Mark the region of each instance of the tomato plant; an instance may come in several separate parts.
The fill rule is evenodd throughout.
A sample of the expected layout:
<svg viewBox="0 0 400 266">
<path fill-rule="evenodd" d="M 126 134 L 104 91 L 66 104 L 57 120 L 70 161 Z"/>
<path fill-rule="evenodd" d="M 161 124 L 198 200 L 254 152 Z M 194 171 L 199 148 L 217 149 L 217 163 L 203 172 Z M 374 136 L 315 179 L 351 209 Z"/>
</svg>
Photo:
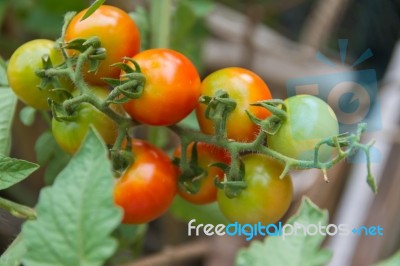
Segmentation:
<svg viewBox="0 0 400 266">
<path fill-rule="evenodd" d="M 30 106 L 42 110 L 47 110 L 49 107 L 47 99 L 51 98 L 55 100 L 60 100 L 57 92 L 50 91 L 55 88 L 49 83 L 44 89 L 39 89 L 39 85 L 41 80 L 36 74 L 35 71 L 43 68 L 42 56 L 48 55 L 51 61 L 54 66 L 61 64 L 63 62 L 63 58 L 61 52 L 55 48 L 55 44 L 53 41 L 44 39 L 36 39 L 28 42 L 20 46 L 12 55 L 9 61 L 7 72 L 7 76 L 10 86 L 21 101 Z"/>
<path fill-rule="evenodd" d="M 284 100 L 287 115 L 287 119 L 283 121 L 277 133 L 268 137 L 268 146 L 272 149 L 287 156 L 301 160 L 314 160 L 314 148 L 316 144 L 327 138 L 338 135 L 338 122 L 335 114 L 328 104 L 315 96 L 307 95 L 298 95 Z M 320 147 L 319 154 L 319 161 L 326 161 L 332 156 L 333 148 L 325 144 Z"/>
<path fill-rule="evenodd" d="M 245 174 L 244 179 L 248 186 L 242 191 L 240 195 L 232 199 L 227 197 L 222 189 L 218 191 L 218 204 L 223 214 L 232 222 L 255 224 L 259 222 L 263 224 L 275 223 L 285 214 L 289 207 L 292 199 L 293 189 L 291 177 L 287 175 L 282 179 L 279 178 L 283 170 L 283 166 L 278 162 L 265 155 L 259 154 L 250 154 L 242 157 L 242 161 L 245 167 Z"/>
<path fill-rule="evenodd" d="M 214 182 L 215 178 L 222 180 L 224 175 L 224 171 L 215 166 L 209 166 L 214 163 L 222 163 L 229 164 L 230 160 L 229 153 L 223 149 L 206 143 L 200 142 L 196 143 L 197 159 L 197 164 L 204 172 L 200 176 L 194 177 L 192 181 L 198 185 L 198 192 L 193 193 L 186 189 L 185 183 L 179 186 L 178 193 L 183 199 L 195 204 L 207 204 L 215 201 L 217 196 L 217 189 Z M 191 143 L 187 150 L 187 155 L 189 160 L 191 159 L 193 150 L 194 143 Z M 179 158 L 181 155 L 181 149 L 179 148 L 174 152 L 174 156 Z"/>
<path fill-rule="evenodd" d="M 45 167 L 45 177 L 50 185 L 40 193 L 38 204 L 33 208 L 0 197 L 0 206 L 19 218 L 27 219 L 20 234 L 0 259 L 0 265 L 86 265 L 119 264 L 130 250 L 139 251 L 148 223 L 163 215 L 173 203 L 171 213 L 175 218 L 189 221 L 188 231 L 199 233 L 201 229 L 206 235 L 237 234 L 251 239 L 270 224 L 282 219 L 291 204 L 293 191 L 292 179 L 288 173 L 292 170 L 320 169 L 326 178 L 327 169 L 359 151 L 364 152 L 367 158 L 367 182 L 375 193 L 377 188 L 372 174 L 370 152 L 373 143 L 361 144 L 360 140 L 367 124 L 359 124 L 357 132 L 338 135 L 337 119 L 328 105 L 313 96 L 296 96 L 285 100 L 271 99 L 269 88 L 259 76 L 250 70 L 237 67 L 224 68 L 211 73 L 201 83 L 198 71 L 185 54 L 166 48 L 154 48 L 139 52 L 140 37 L 135 23 L 128 14 L 117 8 L 102 5 L 103 0 L 97 0 L 87 9 L 76 15 L 68 13 L 55 49 L 53 40 L 35 40 L 20 47 L 11 58 L 9 66 L 0 58 L 0 190 L 6 189 L 27 177 L 39 167 Z M 209 12 L 203 1 L 179 1 L 150 1 L 150 9 L 138 8 L 132 15 L 141 27 L 143 39 L 151 42 L 151 47 L 169 47 L 168 30 L 177 26 L 186 32 L 199 33 L 195 16 Z M 16 104 L 16 95 L 33 108 L 24 108 L 19 116 L 26 126 L 31 125 L 36 115 L 41 115 L 52 130 L 45 129 L 34 145 L 38 164 L 10 157 L 11 134 Z M 326 227 L 327 215 L 305 199 L 305 209 L 288 222 L 305 221 Z M 254 253 L 282 246 L 281 238 L 275 237 L 251 248 L 235 262 L 241 265 L 254 265 Z M 316 245 L 298 246 L 295 254 L 312 253 L 322 265 L 330 255 L 316 250 Z M 178 166 L 154 143 L 167 149 L 179 142 L 183 145 L 173 153 Z M 175 30 L 171 31 L 181 40 L 185 39 L 191 51 L 198 43 Z M 73 81 L 75 91 L 71 93 L 63 91 L 66 79 Z M 179 122 L 196 109 L 199 131 L 195 120 Z M 174 18 L 185 23 L 174 23 L 165 12 L 175 12 Z M 146 125 L 165 126 L 172 134 L 166 135 L 164 130 Z M 48 102 L 52 112 L 35 112 L 34 108 L 45 110 Z M 275 265 L 277 260 L 268 253 L 269 264 Z M 313 160 L 314 150 L 319 148 L 319 160 Z M 13 91 L 7 88 L 6 70 Z M 137 136 L 148 137 L 151 141 L 138 140 Z M 299 243 L 297 237 L 284 243 Z M 195 244 L 194 251 L 205 252 Z M 308 235 L 300 242 L 309 243 Z M 108 87 L 94 87 L 105 82 Z M 120 223 L 145 225 L 126 226 Z M 295 256 L 304 264 L 302 256 Z M 227 219 L 233 222 L 225 227 Z M 323 242 L 321 237 L 313 242 Z M 164 140 L 173 135 L 170 142 Z M 153 225 L 164 225 L 164 221 Z M 72 155 L 66 154 L 58 146 Z"/>
<path fill-rule="evenodd" d="M 75 111 L 71 118 L 67 120 L 57 120 L 54 116 L 52 120 L 52 129 L 53 135 L 56 141 L 62 149 L 71 154 L 75 153 L 81 145 L 88 131 L 90 126 L 93 126 L 98 132 L 105 142 L 106 144 L 113 145 L 117 137 L 117 123 L 105 114 L 88 103 L 82 103 Z M 103 99 L 107 96 L 109 92 L 106 88 L 93 86 L 91 89 L 95 96 Z M 122 114 L 123 110 L 118 106 L 114 106 L 114 110 Z"/>
<path fill-rule="evenodd" d="M 263 108 L 250 105 L 258 101 L 271 99 L 271 94 L 269 88 L 260 77 L 253 72 L 244 68 L 230 67 L 215 71 L 206 77 L 203 81 L 201 87 L 201 95 L 212 96 L 219 90 L 225 90 L 229 95 L 229 97 L 235 100 L 237 105 L 233 112 L 227 117 L 227 134 L 228 138 L 236 140 L 249 142 L 255 139 L 259 131 L 259 127 L 251 121 L 246 113 L 247 110 L 259 119 L 265 119 L 270 115 L 269 111 Z M 214 124 L 209 120 L 205 116 L 206 105 L 201 104 L 196 108 L 196 113 L 200 128 L 204 133 L 211 134 L 215 133 Z"/>
<path fill-rule="evenodd" d="M 132 151 L 135 158 L 134 162 L 125 172 L 115 184 L 114 195 L 115 203 L 124 209 L 124 214 L 123 222 L 132 224 L 145 223 L 155 219 L 162 215 L 168 208 L 176 194 L 177 188 L 177 178 L 174 166 L 167 155 L 163 151 L 149 143 L 141 140 L 132 140 Z"/>
<path fill-rule="evenodd" d="M 85 73 L 85 80 L 93 84 L 105 85 L 101 78 L 118 78 L 120 71 L 117 67 L 111 67 L 112 64 L 122 61 L 122 57 L 131 57 L 140 51 L 140 33 L 135 23 L 126 12 L 116 7 L 106 5 L 102 5 L 89 17 L 84 20 L 82 18 L 88 10 L 86 9 L 80 12 L 72 19 L 67 28 L 65 35 L 65 41 L 68 42 L 78 38 L 82 38 L 87 39 L 95 36 L 99 38 L 102 47 L 106 49 L 106 58 L 103 60 L 95 73 Z M 71 55 L 75 53 L 70 50 Z"/>
<path fill-rule="evenodd" d="M 197 106 L 200 95 L 200 77 L 195 67 L 187 57 L 178 52 L 168 49 L 152 49 L 144 51 L 138 54 L 133 58 L 139 65 L 146 79 L 143 95 L 138 99 L 133 99 L 124 104 L 124 108 L 133 119 L 145 124 L 154 125 L 171 125 L 177 123 L 188 115 Z"/>
</svg>

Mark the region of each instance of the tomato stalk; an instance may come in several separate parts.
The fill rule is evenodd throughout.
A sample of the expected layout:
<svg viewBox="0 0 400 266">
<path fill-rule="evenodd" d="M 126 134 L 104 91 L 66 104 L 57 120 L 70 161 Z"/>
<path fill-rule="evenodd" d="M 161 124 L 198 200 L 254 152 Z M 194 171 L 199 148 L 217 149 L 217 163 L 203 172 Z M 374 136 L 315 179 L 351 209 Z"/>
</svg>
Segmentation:
<svg viewBox="0 0 400 266">
<path fill-rule="evenodd" d="M 223 186 L 228 198 L 237 197 L 246 186 L 241 159 L 241 155 L 245 152 L 260 153 L 273 158 L 282 163 L 284 167 L 280 177 L 284 178 L 291 169 L 304 169 L 317 168 L 321 170 L 326 178 L 326 170 L 343 159 L 353 154 L 358 150 L 362 150 L 367 156 L 368 175 L 367 180 L 374 192 L 376 192 L 376 185 L 371 173 L 369 153 L 372 144 L 365 145 L 360 143 L 361 135 L 366 129 L 366 125 L 360 124 L 357 133 L 336 136 L 325 139 L 314 146 L 314 160 L 301 160 L 292 158 L 282 154 L 270 148 L 265 145 L 266 136 L 273 136 L 288 118 L 287 108 L 282 100 L 276 99 L 254 103 L 253 105 L 265 108 L 273 114 L 269 118 L 262 120 L 247 112 L 251 121 L 260 127 L 258 134 L 252 142 L 242 142 L 227 138 L 227 120 L 232 111 L 236 108 L 236 101 L 230 98 L 227 92 L 220 90 L 213 96 L 203 96 L 200 100 L 200 104 L 207 104 L 205 116 L 213 122 L 215 130 L 215 135 L 208 135 L 201 132 L 190 130 L 177 125 L 168 126 L 181 138 L 182 150 L 179 165 L 183 176 L 194 172 L 191 165 L 192 161 L 188 160 L 187 152 L 190 142 L 203 142 L 220 147 L 228 151 L 231 157 L 231 162 L 229 166 L 224 168 L 225 174 L 225 180 L 217 183 Z M 125 72 L 121 79 L 105 79 L 114 88 L 105 100 L 101 100 L 93 94 L 83 78 L 83 70 L 86 63 L 95 67 L 104 55 L 100 42 L 96 37 L 88 40 L 75 40 L 65 45 L 60 44 L 66 63 L 62 66 L 44 70 L 39 74 L 50 77 L 55 76 L 59 77 L 68 76 L 80 91 L 80 95 L 67 99 L 60 106 L 53 102 L 53 113 L 60 113 L 60 119 L 68 119 L 80 104 L 89 103 L 115 121 L 118 125 L 118 135 L 111 152 L 113 158 L 115 170 L 119 172 L 124 170 L 133 160 L 129 145 L 131 143 L 128 129 L 138 123 L 131 119 L 117 113 L 110 108 L 110 104 L 116 103 L 121 104 L 130 99 L 140 98 L 144 88 L 145 78 L 137 64 L 133 61 L 134 69 L 123 63 L 118 63 L 113 66 L 121 68 Z M 171 5 L 171 1 L 158 1 L 152 0 L 153 15 L 157 14 L 158 21 L 156 25 L 154 15 L 152 21 L 155 32 L 161 31 L 164 33 L 153 39 L 153 47 L 168 46 L 168 41 Z M 337 155 L 326 162 L 318 161 L 321 145 L 328 145 L 334 147 L 337 151 Z M 80 51 L 79 56 L 71 58 L 65 50 L 71 47 Z M 152 136 L 156 140 L 160 129 L 153 127 Z M 126 137 L 128 145 L 125 150 L 121 148 Z M 151 142 L 161 144 L 157 140 Z M 68 14 L 65 22 L 68 23 Z M 65 27 L 62 33 L 65 34 Z"/>
<path fill-rule="evenodd" d="M 282 179 L 291 169 L 307 169 L 316 168 L 321 170 L 324 174 L 324 178 L 328 181 L 325 170 L 330 168 L 337 163 L 353 154 L 358 150 L 362 151 L 366 154 L 367 160 L 367 182 L 375 193 L 376 191 L 376 185 L 370 169 L 370 157 L 369 152 L 373 143 L 365 144 L 360 143 L 362 133 L 366 130 L 366 124 L 359 124 L 356 134 L 346 134 L 332 137 L 323 140 L 315 146 L 314 156 L 315 160 L 299 160 L 284 155 L 264 145 L 264 141 L 271 131 L 273 132 L 277 129 L 271 129 L 271 123 L 277 126 L 279 122 L 287 118 L 284 108 L 274 108 L 274 105 L 282 104 L 282 100 L 273 100 L 272 104 L 269 103 L 257 104 L 266 108 L 271 111 L 274 115 L 265 120 L 259 120 L 255 118 L 252 120 L 260 125 L 260 130 L 255 140 L 249 143 L 230 140 L 226 139 L 226 120 L 229 116 L 229 112 L 225 112 L 226 106 L 232 104 L 228 101 L 218 101 L 218 97 L 223 94 L 219 93 L 214 97 L 202 100 L 202 102 L 209 105 L 206 111 L 206 116 L 213 121 L 216 129 L 216 134 L 212 136 L 199 132 L 183 128 L 177 125 L 168 127 L 186 141 L 184 143 L 195 142 L 203 142 L 218 146 L 228 150 L 231 156 L 231 165 L 226 169 L 226 180 L 222 183 L 226 194 L 229 198 L 237 196 L 244 187 L 243 182 L 243 173 L 240 172 L 240 161 L 239 157 L 242 152 L 252 152 L 264 154 L 277 160 L 284 164 L 284 169 L 280 176 Z M 337 151 L 337 155 L 333 158 L 325 162 L 318 161 L 319 151 L 322 145 L 328 145 L 334 147 Z M 190 167 L 185 160 L 181 160 L 180 165 L 181 169 L 186 169 Z M 182 151 L 182 156 L 186 153 Z"/>
<path fill-rule="evenodd" d="M 14 216 L 20 218 L 32 220 L 32 219 L 36 219 L 36 211 L 33 209 L 27 206 L 16 203 L 6 199 L 0 197 L 0 207 L 3 208 L 8 211 Z"/>
</svg>

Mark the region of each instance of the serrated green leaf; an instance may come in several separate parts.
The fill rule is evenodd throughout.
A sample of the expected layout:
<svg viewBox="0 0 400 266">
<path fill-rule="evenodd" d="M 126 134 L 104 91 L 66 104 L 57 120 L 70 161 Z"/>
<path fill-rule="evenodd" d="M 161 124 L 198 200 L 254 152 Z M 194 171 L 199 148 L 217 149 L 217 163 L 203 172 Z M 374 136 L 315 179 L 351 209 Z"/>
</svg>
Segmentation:
<svg viewBox="0 0 400 266">
<path fill-rule="evenodd" d="M 86 19 L 96 11 L 105 1 L 106 0 L 96 0 L 88 9 L 84 15 L 81 20 L 82 21 Z"/>
<path fill-rule="evenodd" d="M 20 112 L 19 114 L 21 122 L 26 126 L 30 126 L 34 123 L 35 119 L 36 109 L 33 108 L 29 106 L 25 106 Z"/>
<path fill-rule="evenodd" d="M 229 224 L 228 220 L 223 216 L 218 207 L 217 203 L 213 203 L 204 205 L 198 205 L 192 204 L 184 200 L 180 197 L 176 197 L 170 209 L 171 214 L 176 218 L 188 222 L 193 219 L 196 219 L 196 224 L 202 223 L 207 225 L 207 223 L 216 225 L 219 224 Z"/>
<path fill-rule="evenodd" d="M 118 244 L 110 235 L 120 222 L 122 217 L 122 211 L 113 204 L 113 175 L 106 148 L 97 133 L 90 130 L 82 147 L 72 158 L 68 165 L 57 177 L 52 186 L 42 189 L 37 206 L 37 220 L 27 222 L 23 225 L 22 234 L 28 252 L 22 261 L 28 265 L 36 266 L 50 265 L 72 265 L 76 266 L 83 265 L 102 265 L 113 254 Z"/>
<path fill-rule="evenodd" d="M 400 250 L 393 255 L 389 258 L 384 260 L 385 261 L 380 262 L 377 264 L 374 265 L 377 266 L 396 266 L 400 265 Z"/>
<path fill-rule="evenodd" d="M 3 156 L 0 156 L 0 190 L 5 189 L 19 182 L 27 177 L 39 167 L 38 165 L 24 160 L 16 159 Z"/>
<path fill-rule="evenodd" d="M 305 235 L 301 233 L 300 234 L 287 236 L 284 238 L 281 236 L 270 236 L 265 238 L 263 242 L 257 241 L 252 242 L 249 248 L 243 249 L 237 254 L 235 265 L 240 266 L 250 265 L 255 266 L 274 266 L 278 265 L 293 266 L 313 266 L 326 265 L 330 260 L 332 255 L 330 251 L 319 248 L 325 236 L 321 235 Z M 299 223 L 305 226 L 312 224 L 326 226 L 328 221 L 328 214 L 326 210 L 322 210 L 309 200 L 306 196 L 303 200 L 298 213 L 289 219 L 287 224 L 292 224 Z"/>
<path fill-rule="evenodd" d="M 11 142 L 11 128 L 14 115 L 17 102 L 17 99 L 14 93 L 8 88 L 0 88 L 0 155 L 8 155 L 10 150 Z"/>
<path fill-rule="evenodd" d="M 14 239 L 14 240 L 4 253 L 1 255 L 0 260 L 0 266 L 18 266 L 20 265 L 20 261 L 23 255 L 26 251 L 26 249 L 23 243 L 21 236 L 19 235 L 18 237 Z"/>
</svg>

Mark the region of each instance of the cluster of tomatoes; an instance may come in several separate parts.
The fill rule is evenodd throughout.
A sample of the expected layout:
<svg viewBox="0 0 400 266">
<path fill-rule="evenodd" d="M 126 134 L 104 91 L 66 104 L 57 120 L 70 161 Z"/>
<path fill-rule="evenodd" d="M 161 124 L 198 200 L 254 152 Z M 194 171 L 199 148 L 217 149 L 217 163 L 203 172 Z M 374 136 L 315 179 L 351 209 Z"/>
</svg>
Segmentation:
<svg viewBox="0 0 400 266">
<path fill-rule="evenodd" d="M 73 18 L 66 29 L 63 42 L 67 43 L 77 38 L 89 38 L 97 36 L 106 52 L 106 56 L 94 73 L 88 71 L 88 65 L 83 70 L 83 78 L 98 98 L 105 99 L 110 92 L 102 78 L 120 79 L 121 69 L 110 66 L 129 56 L 140 66 L 140 70 L 146 79 L 142 96 L 120 105 L 111 105 L 112 110 L 121 115 L 129 115 L 135 122 L 156 126 L 167 126 L 176 124 L 195 110 L 201 131 L 210 135 L 215 134 L 214 123 L 205 117 L 206 105 L 199 103 L 199 96 L 212 96 L 219 90 L 225 90 L 236 103 L 236 107 L 229 115 L 226 122 L 227 139 L 240 142 L 251 142 L 258 136 L 260 129 L 249 117 L 246 110 L 259 119 L 265 119 L 272 114 L 263 107 L 251 105 L 256 102 L 271 99 L 270 90 L 260 77 L 248 70 L 236 67 L 226 68 L 213 72 L 202 81 L 195 67 L 188 58 L 179 52 L 168 49 L 152 49 L 140 51 L 140 35 L 136 24 L 127 13 L 115 7 L 103 5 L 85 20 L 81 20 L 87 10 L 79 13 Z M 169 207 L 177 193 L 183 198 L 195 204 L 205 204 L 217 201 L 222 212 L 230 220 L 244 223 L 259 222 L 270 223 L 275 222 L 282 217 L 290 205 L 293 189 L 290 175 L 279 179 L 284 167 L 279 162 L 261 154 L 250 153 L 241 157 L 245 170 L 244 180 L 248 186 L 235 199 L 228 198 L 222 189 L 218 189 L 214 183 L 215 178 L 224 179 L 224 170 L 211 165 L 217 163 L 230 164 L 230 154 L 222 148 L 205 143 L 192 143 L 186 151 L 189 161 L 196 146 L 197 165 L 205 171 L 193 179 L 200 184 L 196 194 L 186 190 L 184 185 L 178 185 L 180 171 L 165 152 L 144 140 L 133 139 L 132 146 L 134 161 L 116 182 L 114 192 L 115 203 L 124 209 L 123 223 L 146 223 L 162 215 Z M 295 96 L 284 101 L 287 117 L 276 134 L 268 137 L 267 143 L 270 148 L 289 157 L 300 159 L 310 159 L 310 152 L 321 139 L 337 134 L 337 124 L 333 113 L 323 101 L 311 96 Z M 48 97 L 57 101 L 58 93 L 49 86 L 39 90 L 40 78 L 35 74 L 35 70 L 43 68 L 42 55 L 48 55 L 53 65 L 62 64 L 65 56 L 55 46 L 54 42 L 49 40 L 33 40 L 19 47 L 10 59 L 7 73 L 10 86 L 21 101 L 37 109 L 48 110 Z M 60 146 L 71 155 L 77 151 L 91 124 L 95 127 L 106 143 L 111 145 L 116 141 L 118 124 L 111 118 L 88 103 L 83 103 L 76 109 L 73 118 L 67 121 L 52 119 L 52 133 Z M 71 88 L 69 81 L 60 79 L 60 86 Z M 68 49 L 68 55 L 72 57 L 80 52 Z M 173 156 L 180 157 L 182 152 L 178 147 Z"/>
</svg>

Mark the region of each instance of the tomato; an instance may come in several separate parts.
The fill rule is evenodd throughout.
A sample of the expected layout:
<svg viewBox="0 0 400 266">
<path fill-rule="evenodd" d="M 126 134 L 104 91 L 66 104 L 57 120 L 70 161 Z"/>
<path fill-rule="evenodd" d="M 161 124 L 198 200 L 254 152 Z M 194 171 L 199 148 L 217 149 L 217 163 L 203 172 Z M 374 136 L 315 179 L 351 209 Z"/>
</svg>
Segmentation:
<svg viewBox="0 0 400 266">
<path fill-rule="evenodd" d="M 124 212 L 123 223 L 135 224 L 146 223 L 159 217 L 169 208 L 176 194 L 177 188 L 177 174 L 174 166 L 167 155 L 163 151 L 149 143 L 141 140 L 132 140 L 132 150 L 134 157 L 134 162 L 123 174 L 116 182 L 114 190 L 114 200 L 116 204 L 122 208 Z"/>
<path fill-rule="evenodd" d="M 37 109 L 44 110 L 49 110 L 47 99 L 51 98 L 57 101 L 58 97 L 57 92 L 51 92 L 52 86 L 48 85 L 44 90 L 40 90 L 38 86 L 41 80 L 35 73 L 36 70 L 43 68 L 42 60 L 42 56 L 49 55 L 51 61 L 54 66 L 61 64 L 64 60 L 60 51 L 55 48 L 55 44 L 53 41 L 44 39 L 36 39 L 28 42 L 19 47 L 12 55 L 9 61 L 7 72 L 8 81 L 10 86 L 19 99 L 26 104 Z"/>
<path fill-rule="evenodd" d="M 249 154 L 242 157 L 242 161 L 245 166 L 245 174 L 244 179 L 247 183 L 247 187 L 236 197 L 231 199 L 226 196 L 223 190 L 218 190 L 218 204 L 221 211 L 228 220 L 234 222 L 254 224 L 260 222 L 263 224 L 275 223 L 285 214 L 289 207 L 292 199 L 293 187 L 291 177 L 287 174 L 282 180 L 279 177 L 283 170 L 283 166 L 277 161 L 263 154 Z"/>
<path fill-rule="evenodd" d="M 115 7 L 107 5 L 102 5 L 89 17 L 81 22 L 81 20 L 87 9 L 80 12 L 73 18 L 67 28 L 65 35 L 65 43 L 77 38 L 83 38 L 87 39 L 96 36 L 100 39 L 102 47 L 106 49 L 106 58 L 101 63 L 96 73 L 86 73 L 85 80 L 93 84 L 103 85 L 106 83 L 100 79 L 102 77 L 119 78 L 120 69 L 116 67 L 111 67 L 112 64 L 122 61 L 122 57 L 131 57 L 140 51 L 140 33 L 133 19 L 124 11 Z"/>
<path fill-rule="evenodd" d="M 223 90 L 228 92 L 230 98 L 234 99 L 237 105 L 234 111 L 228 116 L 227 123 L 227 134 L 228 138 L 245 142 L 250 142 L 255 139 L 259 131 L 259 127 L 251 121 L 245 111 L 247 110 L 259 119 L 266 119 L 271 113 L 264 108 L 252 106 L 250 104 L 263 100 L 271 99 L 271 94 L 268 87 L 261 78 L 251 71 L 237 67 L 231 67 L 222 69 L 212 73 L 203 80 L 201 87 L 201 91 L 202 95 L 213 96 L 217 90 Z M 203 104 L 199 104 L 196 110 L 197 117 L 201 131 L 207 134 L 214 134 L 215 131 L 213 122 L 205 117 L 205 111 L 207 106 Z"/>
<path fill-rule="evenodd" d="M 178 122 L 187 116 L 197 106 L 200 95 L 200 77 L 195 67 L 190 60 L 180 53 L 172 50 L 159 48 L 160 49 L 152 49 L 144 51 L 138 54 L 133 58 L 139 65 L 146 79 L 144 91 L 141 97 L 137 99 L 133 99 L 124 104 L 124 108 L 133 119 L 145 124 L 160 126 L 172 125 Z"/>
<path fill-rule="evenodd" d="M 226 164 L 230 164 L 230 157 L 229 153 L 225 150 L 216 146 L 210 144 L 199 142 L 197 145 L 197 154 L 198 166 L 206 172 L 205 176 L 203 176 L 199 179 L 195 178 L 199 183 L 199 190 L 197 193 L 193 194 L 188 191 L 183 187 L 179 186 L 178 193 L 181 197 L 189 202 L 196 204 L 207 204 L 216 201 L 217 193 L 217 189 L 214 183 L 214 179 L 217 177 L 222 180 L 224 175 L 224 171 L 216 166 L 208 166 L 214 163 L 221 162 Z M 189 159 L 190 161 L 193 147 L 194 143 L 191 143 L 187 150 L 188 161 Z M 179 147 L 174 153 L 174 157 L 180 157 L 181 153 L 181 149 Z"/>
<path fill-rule="evenodd" d="M 276 134 L 268 137 L 267 142 L 270 148 L 286 156 L 302 160 L 314 160 L 314 148 L 317 143 L 326 138 L 338 135 L 339 131 L 338 126 L 338 122 L 335 114 L 328 104 L 315 96 L 307 95 L 299 95 L 288 98 L 284 101 L 287 113 L 287 120 L 283 122 L 280 128 Z M 333 148 L 325 144 L 320 147 L 319 160 L 324 162 L 332 156 Z"/>
<path fill-rule="evenodd" d="M 80 147 L 91 125 L 96 129 L 105 142 L 107 144 L 111 145 L 115 142 L 118 132 L 118 126 L 115 121 L 89 103 L 83 103 L 77 108 L 74 119 L 71 121 L 57 121 L 54 117 L 52 120 L 52 129 L 53 135 L 56 141 L 62 149 L 71 154 L 74 154 Z M 98 87 L 90 87 L 96 96 L 102 99 L 106 98 L 109 92 L 106 88 Z M 124 111 L 115 106 L 111 106 L 118 114 Z"/>
</svg>

